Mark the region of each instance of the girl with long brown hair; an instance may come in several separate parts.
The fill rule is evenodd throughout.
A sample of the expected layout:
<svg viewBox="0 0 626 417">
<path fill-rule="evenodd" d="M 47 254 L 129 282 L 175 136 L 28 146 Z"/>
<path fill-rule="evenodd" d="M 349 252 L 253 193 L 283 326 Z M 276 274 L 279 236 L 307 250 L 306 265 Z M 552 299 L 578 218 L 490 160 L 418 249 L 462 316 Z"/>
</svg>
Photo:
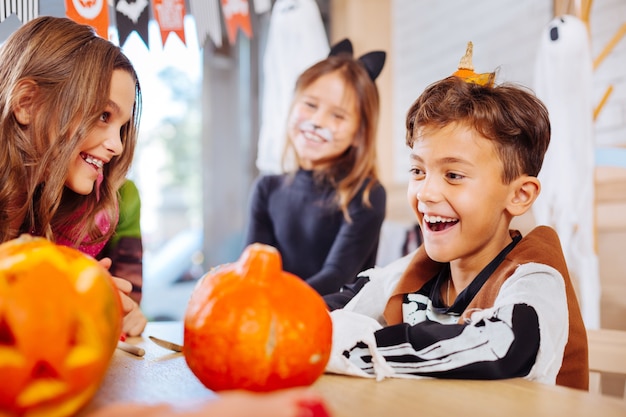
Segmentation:
<svg viewBox="0 0 626 417">
<path fill-rule="evenodd" d="M 141 95 L 138 79 L 131 63 L 118 47 L 96 35 L 92 28 L 67 19 L 47 16 L 31 20 L 12 34 L 0 49 L 0 142 L 4 150 L 0 163 L 0 243 L 15 238 L 24 233 L 41 236 L 58 243 L 76 247 L 95 258 L 113 234 L 118 220 L 118 190 L 124 181 L 133 158 L 139 122 Z M 127 281 L 116 278 L 125 310 L 124 331 L 132 335 L 141 333 L 146 321 L 137 304 L 127 296 L 131 286 Z M 101 263 L 107 268 L 111 260 L 104 259 Z"/>
</svg>

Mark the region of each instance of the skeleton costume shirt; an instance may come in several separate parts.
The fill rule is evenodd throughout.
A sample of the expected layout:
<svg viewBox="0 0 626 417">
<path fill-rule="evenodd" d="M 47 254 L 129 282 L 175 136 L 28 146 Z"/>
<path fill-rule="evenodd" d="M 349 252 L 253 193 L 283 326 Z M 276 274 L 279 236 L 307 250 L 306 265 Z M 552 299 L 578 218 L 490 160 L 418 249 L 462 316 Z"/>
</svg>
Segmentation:
<svg viewBox="0 0 626 417">
<path fill-rule="evenodd" d="M 335 292 L 360 272 L 375 265 L 380 231 L 385 214 L 386 192 L 380 183 L 373 186 L 368 197 L 372 207 L 368 207 L 361 201 L 367 180 L 347 206 L 351 221 L 347 221 L 334 199 L 335 190 L 332 184 L 315 179 L 312 171 L 300 169 L 293 176 L 289 174 L 261 176 L 255 183 L 251 197 L 249 222 L 246 235 L 246 244 L 258 242 L 276 247 L 281 254 L 284 270 L 294 274 L 303 279 L 322 295 Z"/>
<path fill-rule="evenodd" d="M 450 307 L 446 307 L 440 295 L 449 281 L 449 264 L 437 263 L 428 257 L 423 247 L 386 267 L 363 272 L 355 283 L 338 293 L 324 297 L 330 309 L 341 308 L 367 320 L 375 319 L 380 325 L 371 338 L 364 334 L 356 337 L 338 353 L 333 346 L 333 355 L 342 355 L 341 359 L 369 374 L 374 374 L 384 365 L 388 376 L 400 374 L 447 378 L 494 379 L 521 377 L 545 383 L 588 389 L 588 363 L 586 334 L 579 307 L 566 267 L 559 240 L 553 229 L 540 225 L 524 238 L 516 231 L 511 231 L 512 241 L 459 295 Z M 348 327 L 333 318 L 333 325 Z M 333 343 L 342 344 L 340 335 Z"/>
</svg>

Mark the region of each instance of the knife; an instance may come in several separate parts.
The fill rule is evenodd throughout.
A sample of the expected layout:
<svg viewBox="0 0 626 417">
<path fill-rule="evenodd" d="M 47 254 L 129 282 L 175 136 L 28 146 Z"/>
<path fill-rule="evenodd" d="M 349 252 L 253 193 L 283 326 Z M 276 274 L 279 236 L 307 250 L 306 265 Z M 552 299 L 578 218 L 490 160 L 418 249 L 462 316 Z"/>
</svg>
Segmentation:
<svg viewBox="0 0 626 417">
<path fill-rule="evenodd" d="M 183 348 L 183 346 L 178 344 L 161 339 L 151 335 L 149 336 L 148 336 L 151 341 L 163 348 L 174 351 L 175 352 L 182 352 Z"/>
</svg>

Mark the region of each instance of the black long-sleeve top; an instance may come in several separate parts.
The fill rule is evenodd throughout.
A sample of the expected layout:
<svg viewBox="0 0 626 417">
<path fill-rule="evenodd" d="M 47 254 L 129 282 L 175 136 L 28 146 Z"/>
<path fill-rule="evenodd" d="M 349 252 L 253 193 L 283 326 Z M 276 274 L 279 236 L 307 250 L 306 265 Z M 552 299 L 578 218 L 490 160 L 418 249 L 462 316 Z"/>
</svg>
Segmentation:
<svg viewBox="0 0 626 417">
<path fill-rule="evenodd" d="M 374 266 L 378 247 L 380 230 L 385 216 L 386 194 L 384 187 L 380 183 L 372 187 L 369 196 L 371 207 L 366 206 L 361 202 L 365 183 L 349 204 L 348 211 L 352 222 L 347 221 L 334 200 L 335 191 L 332 185 L 314 180 L 313 171 L 299 170 L 294 176 L 284 175 L 270 175 L 259 177 L 253 186 L 246 236 L 246 244 L 258 242 L 276 247 L 281 254 L 284 270 L 292 273 L 303 279 L 322 295 L 336 292 L 345 284 L 352 281 L 360 271 Z"/>
</svg>

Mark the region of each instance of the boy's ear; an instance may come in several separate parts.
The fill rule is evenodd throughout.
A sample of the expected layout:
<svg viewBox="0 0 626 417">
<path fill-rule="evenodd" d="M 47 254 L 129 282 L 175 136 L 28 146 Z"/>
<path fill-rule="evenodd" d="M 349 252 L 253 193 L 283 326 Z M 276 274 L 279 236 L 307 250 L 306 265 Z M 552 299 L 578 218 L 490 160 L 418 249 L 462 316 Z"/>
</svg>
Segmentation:
<svg viewBox="0 0 626 417">
<path fill-rule="evenodd" d="M 511 215 L 516 216 L 520 216 L 528 211 L 538 196 L 541 188 L 539 180 L 536 177 L 524 175 L 514 180 L 512 184 L 512 195 L 508 203 L 507 208 Z"/>
<path fill-rule="evenodd" d="M 22 125 L 26 126 L 30 124 L 32 119 L 32 115 L 35 110 L 34 107 L 35 100 L 38 89 L 36 82 L 29 80 L 21 80 L 14 89 L 13 108 L 13 112 L 18 122 Z"/>
</svg>

